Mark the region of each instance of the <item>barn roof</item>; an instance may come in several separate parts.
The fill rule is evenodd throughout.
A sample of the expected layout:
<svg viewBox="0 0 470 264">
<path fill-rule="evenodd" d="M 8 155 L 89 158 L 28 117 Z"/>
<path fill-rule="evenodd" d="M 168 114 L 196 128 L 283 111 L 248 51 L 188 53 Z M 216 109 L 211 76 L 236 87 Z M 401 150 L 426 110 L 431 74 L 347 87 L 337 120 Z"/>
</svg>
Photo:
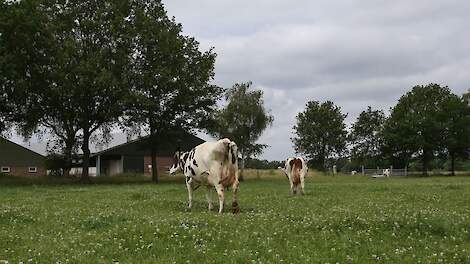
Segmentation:
<svg viewBox="0 0 470 264">
<path fill-rule="evenodd" d="M 155 147 L 157 152 L 157 156 L 171 156 L 178 150 L 189 150 L 205 141 L 185 131 L 179 131 L 165 137 L 157 138 L 155 140 Z M 152 141 L 150 136 L 145 136 L 140 138 L 121 144 L 93 154 L 90 157 L 94 157 L 102 155 L 114 155 L 137 156 L 147 156 L 151 154 L 151 149 Z"/>
<path fill-rule="evenodd" d="M 0 166 L 16 166 L 20 167 L 35 166 L 44 166 L 45 158 L 44 156 L 13 142 L 2 137 L 0 137 Z"/>
</svg>

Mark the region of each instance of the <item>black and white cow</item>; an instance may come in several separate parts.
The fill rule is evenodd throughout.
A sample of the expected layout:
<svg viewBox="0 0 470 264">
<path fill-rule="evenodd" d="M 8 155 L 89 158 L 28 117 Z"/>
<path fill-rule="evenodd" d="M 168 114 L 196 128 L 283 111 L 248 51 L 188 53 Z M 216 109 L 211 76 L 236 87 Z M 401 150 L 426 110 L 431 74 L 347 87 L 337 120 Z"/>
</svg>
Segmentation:
<svg viewBox="0 0 470 264">
<path fill-rule="evenodd" d="M 292 194 L 296 194 L 300 185 L 300 192 L 303 196 L 304 192 L 304 180 L 308 172 L 308 168 L 305 160 L 301 157 L 292 157 L 285 160 L 285 167 L 279 167 L 286 175 L 290 183 L 291 191 Z"/>
<path fill-rule="evenodd" d="M 237 195 L 239 186 L 238 173 L 238 153 L 236 143 L 226 138 L 215 142 L 206 142 L 199 145 L 188 152 L 182 153 L 177 152 L 175 155 L 175 161 L 173 165 L 170 169 L 170 174 L 173 174 L 180 170 L 182 170 L 186 178 L 186 184 L 189 198 L 188 207 L 192 208 L 193 191 L 201 186 L 206 186 L 206 196 L 208 203 L 209 210 L 212 210 L 212 201 L 210 195 L 211 188 L 215 188 L 219 199 L 219 213 L 223 213 L 225 197 L 224 190 L 228 187 L 232 187 L 233 191 L 232 204 L 232 212 L 237 214 L 240 210 L 237 199 Z"/>
</svg>

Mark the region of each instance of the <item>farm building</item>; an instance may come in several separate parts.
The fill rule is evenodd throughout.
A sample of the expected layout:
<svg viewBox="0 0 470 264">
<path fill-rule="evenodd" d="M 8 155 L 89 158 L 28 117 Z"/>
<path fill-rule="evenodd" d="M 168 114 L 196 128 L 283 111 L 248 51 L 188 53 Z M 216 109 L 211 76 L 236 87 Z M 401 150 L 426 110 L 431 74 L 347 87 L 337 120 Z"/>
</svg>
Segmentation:
<svg viewBox="0 0 470 264">
<path fill-rule="evenodd" d="M 151 174 L 151 141 L 149 136 L 147 136 L 92 154 L 90 163 L 96 167 L 96 176 L 105 175 L 114 175 L 124 173 Z M 174 153 L 178 150 L 187 151 L 205 141 L 187 132 L 180 132 L 167 138 L 163 138 L 156 140 L 155 146 L 157 153 L 156 159 L 158 172 L 160 175 L 167 172 L 172 164 Z"/>
<path fill-rule="evenodd" d="M 6 174 L 21 176 L 32 175 L 46 175 L 45 159 L 46 160 L 44 156 L 6 139 L 0 136 L 0 172 Z"/>
</svg>

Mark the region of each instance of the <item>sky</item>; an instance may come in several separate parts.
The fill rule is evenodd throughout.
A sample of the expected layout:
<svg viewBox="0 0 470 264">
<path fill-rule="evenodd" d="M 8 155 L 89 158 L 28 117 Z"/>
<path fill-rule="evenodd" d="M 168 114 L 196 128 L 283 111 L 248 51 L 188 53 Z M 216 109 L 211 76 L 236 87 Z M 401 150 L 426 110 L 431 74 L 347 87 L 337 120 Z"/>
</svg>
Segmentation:
<svg viewBox="0 0 470 264">
<path fill-rule="evenodd" d="M 253 81 L 253 88 L 263 90 L 265 105 L 274 117 L 274 121 L 258 141 L 269 146 L 260 158 L 271 160 L 282 160 L 295 154 L 291 140 L 296 115 L 305 109 L 305 104 L 311 100 L 323 101 L 330 100 L 337 104 L 347 116 L 346 123 L 351 124 L 368 105 L 388 112 L 401 96 L 416 85 L 435 83 L 449 86 L 453 92 L 460 95 L 470 88 L 470 19 L 468 15 L 470 1 L 442 0 L 394 0 L 338 0 L 334 1 L 286 0 L 229 1 L 225 0 L 163 0 L 169 15 L 184 25 L 184 34 L 196 37 L 203 51 L 213 47 L 217 55 L 214 83 L 227 89 L 237 82 Z M 210 138 L 200 134 L 205 140 Z"/>
<path fill-rule="evenodd" d="M 305 104 L 311 100 L 323 101 L 330 100 L 342 108 L 343 113 L 348 113 L 346 123 L 351 124 L 368 105 L 388 112 L 401 96 L 416 85 L 427 84 L 431 82 L 449 86 L 453 92 L 460 95 L 470 88 L 470 20 L 470 1 L 442 0 L 396 0 L 340 0 L 332 1 L 316 0 L 259 0 L 255 1 L 201 0 L 196 1 L 178 0 L 164 0 L 168 14 L 183 24 L 184 33 L 195 37 L 200 42 L 202 50 L 213 47 L 217 54 L 215 83 L 227 88 L 238 82 L 253 81 L 253 88 L 264 90 L 265 105 L 274 117 L 274 124 L 264 132 L 259 142 L 270 146 L 261 157 L 271 160 L 280 160 L 295 154 L 291 140 L 296 115 L 305 109 Z"/>
</svg>

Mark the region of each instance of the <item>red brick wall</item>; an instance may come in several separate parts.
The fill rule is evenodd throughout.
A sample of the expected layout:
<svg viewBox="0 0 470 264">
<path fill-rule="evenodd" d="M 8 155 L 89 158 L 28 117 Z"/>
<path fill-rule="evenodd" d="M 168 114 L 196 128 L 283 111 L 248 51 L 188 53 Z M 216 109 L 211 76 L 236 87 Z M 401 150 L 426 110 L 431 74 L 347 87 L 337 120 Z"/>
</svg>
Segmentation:
<svg viewBox="0 0 470 264">
<path fill-rule="evenodd" d="M 169 170 L 173 163 L 173 158 L 171 157 L 156 157 L 158 175 L 168 174 Z M 149 165 L 151 165 L 151 157 L 150 156 L 146 156 L 145 158 L 144 156 L 144 174 L 149 175 L 151 174 L 151 166 L 149 168 Z"/>
<path fill-rule="evenodd" d="M 30 173 L 28 167 L 10 167 L 10 172 L 4 174 L 19 176 L 42 176 L 46 175 L 46 169 L 43 167 L 37 167 L 37 172 L 35 173 Z"/>
</svg>

